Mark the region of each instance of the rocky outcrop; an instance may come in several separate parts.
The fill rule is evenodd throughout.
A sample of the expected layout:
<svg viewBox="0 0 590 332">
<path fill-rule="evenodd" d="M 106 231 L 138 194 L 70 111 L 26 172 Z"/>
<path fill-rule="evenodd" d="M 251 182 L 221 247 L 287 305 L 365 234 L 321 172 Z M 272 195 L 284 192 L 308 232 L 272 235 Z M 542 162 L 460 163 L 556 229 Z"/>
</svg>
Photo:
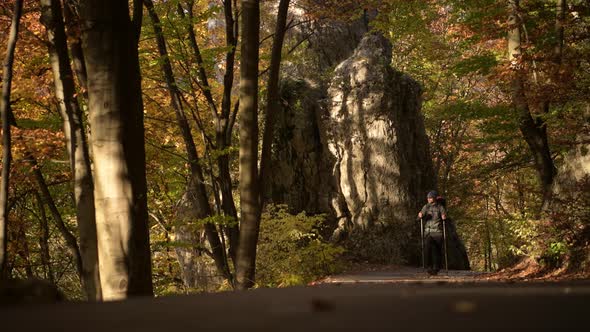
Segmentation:
<svg viewBox="0 0 590 332">
<path fill-rule="evenodd" d="M 415 215 L 424 202 L 426 192 L 437 186 L 429 152 L 428 142 L 421 113 L 421 90 L 419 84 L 406 75 L 393 69 L 388 63 L 392 50 L 391 45 L 382 35 L 366 34 L 347 58 L 343 59 L 326 81 L 318 82 L 313 72 L 310 80 L 303 76 L 300 80 L 283 79 L 282 95 L 283 109 L 277 120 L 273 151 L 271 180 L 267 191 L 272 202 L 287 204 L 293 212 L 322 213 L 327 214 L 332 224 L 330 235 L 334 241 L 343 241 L 354 255 L 366 260 L 398 262 L 402 260 L 420 263 L 419 225 L 415 221 Z M 451 267 L 464 268 L 469 266 L 464 248 L 455 231 L 449 234 L 449 262 Z"/>
<path fill-rule="evenodd" d="M 281 70 L 283 78 L 299 81 L 303 80 L 312 85 L 314 90 L 318 91 L 325 97 L 330 78 L 335 68 L 343 61 L 350 57 L 359 44 L 364 35 L 369 32 L 369 26 L 366 18 L 345 21 L 341 21 L 336 19 L 324 18 L 302 24 L 291 30 L 292 38 L 306 42 L 302 55 L 296 59 L 287 59 L 282 63 Z M 293 18 L 304 22 L 309 20 L 309 14 L 303 10 L 292 10 Z"/>
<path fill-rule="evenodd" d="M 578 134 L 577 141 L 581 143 L 574 146 L 572 150 L 566 155 L 555 179 L 552 190 L 554 199 L 563 199 L 574 192 L 580 190 L 579 186 L 584 182 L 589 182 L 590 176 L 590 144 L 586 143 L 590 140 L 590 106 L 586 106 L 584 113 L 584 129 Z"/>
<path fill-rule="evenodd" d="M 325 98 L 318 87 L 307 81 L 288 80 L 283 82 L 282 87 L 283 112 L 277 115 L 275 137 L 273 143 L 272 168 L 269 172 L 272 180 L 266 182 L 270 187 L 266 191 L 273 202 L 282 203 L 287 203 L 291 212 L 298 213 L 304 211 L 309 214 L 330 213 L 330 196 L 334 189 L 334 182 L 331 176 L 331 166 L 333 159 L 326 147 L 325 128 L 322 118 L 325 110 L 321 101 Z"/>
<path fill-rule="evenodd" d="M 571 271 L 578 271 L 590 265 L 590 211 L 588 207 L 590 203 L 590 142 L 590 105 L 586 105 L 582 127 L 578 132 L 576 139 L 576 143 L 564 157 L 559 168 L 558 173 L 553 183 L 551 200 L 545 207 L 545 211 L 551 221 L 553 228 L 562 234 L 561 239 L 567 243 L 570 248 L 569 253 L 563 263 Z"/>
<path fill-rule="evenodd" d="M 309 40 L 303 61 L 299 63 L 287 62 L 282 65 L 281 96 L 283 112 L 276 115 L 275 132 L 272 150 L 272 166 L 269 175 L 272 179 L 267 182 L 267 198 L 276 203 L 286 203 L 293 213 L 304 211 L 310 214 L 326 213 L 334 220 L 333 200 L 340 199 L 333 194 L 337 191 L 337 183 L 332 175 L 335 159 L 328 149 L 326 135 L 329 131 L 327 107 L 328 103 L 327 90 L 334 68 L 352 54 L 368 30 L 367 22 L 360 20 L 347 22 L 327 19 L 314 21 L 300 26 L 296 32 L 300 38 Z M 294 12 L 295 16 L 305 21 L 306 12 Z"/>
<path fill-rule="evenodd" d="M 364 35 L 369 31 L 367 23 L 363 20 L 357 20 L 349 22 L 343 22 L 335 20 L 319 20 L 307 26 L 303 24 L 302 29 L 302 34 L 309 34 L 310 36 L 308 45 L 309 49 L 307 66 L 313 68 L 316 72 L 320 73 L 327 70 L 331 70 L 351 55 L 359 44 Z"/>
<path fill-rule="evenodd" d="M 328 129 L 328 148 L 335 157 L 333 172 L 338 184 L 339 204 L 334 209 L 342 211 L 337 217 L 349 219 L 339 227 L 351 226 L 365 228 L 377 223 L 406 225 L 413 220 L 425 193 L 435 186 L 435 178 L 429 154 L 429 149 L 420 108 L 421 87 L 409 77 L 392 69 L 388 62 L 391 57 L 391 45 L 386 39 L 376 33 L 365 36 L 351 57 L 337 67 L 328 91 Z"/>
</svg>

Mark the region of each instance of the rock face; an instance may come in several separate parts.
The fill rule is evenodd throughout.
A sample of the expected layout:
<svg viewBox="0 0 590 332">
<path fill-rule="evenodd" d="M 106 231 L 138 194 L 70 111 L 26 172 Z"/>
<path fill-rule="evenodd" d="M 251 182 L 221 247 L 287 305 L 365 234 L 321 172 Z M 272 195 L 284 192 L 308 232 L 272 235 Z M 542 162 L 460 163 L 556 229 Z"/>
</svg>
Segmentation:
<svg viewBox="0 0 590 332">
<path fill-rule="evenodd" d="M 320 72 L 334 68 L 351 55 L 359 44 L 364 35 L 368 32 L 368 23 L 363 20 L 357 20 L 349 22 L 343 22 L 332 20 L 319 20 L 307 26 L 303 24 L 301 33 L 310 35 L 308 48 L 312 51 L 308 53 L 309 62 L 307 62 L 307 66 L 312 68 L 316 71 Z"/>
<path fill-rule="evenodd" d="M 338 185 L 339 204 L 334 209 L 339 212 L 338 218 L 347 218 L 346 222 L 355 227 L 365 228 L 376 224 L 407 223 L 413 220 L 425 193 L 436 184 L 430 159 L 428 143 L 420 110 L 420 86 L 409 77 L 392 69 L 387 62 L 391 57 L 391 44 L 380 35 L 370 34 L 364 37 L 352 56 L 337 67 L 328 91 L 329 104 L 328 109 L 328 148 L 335 157 L 333 173 Z"/>
<path fill-rule="evenodd" d="M 330 131 L 329 127 L 327 107 L 329 103 L 327 93 L 331 75 L 335 67 L 352 54 L 368 30 L 367 24 L 362 19 L 351 22 L 341 22 L 333 20 L 319 20 L 302 26 L 298 32 L 302 36 L 308 36 L 308 47 L 303 63 L 297 64 L 286 62 L 282 67 L 283 76 L 281 80 L 281 98 L 283 102 L 283 112 L 275 116 L 275 137 L 273 143 L 272 166 L 269 172 L 272 179 L 266 183 L 271 187 L 266 189 L 269 198 L 276 203 L 286 203 L 294 213 L 304 211 L 310 214 L 326 213 L 334 217 L 333 202 L 338 185 L 332 173 L 335 159 L 328 149 L 326 134 Z M 294 14 L 304 20 L 305 11 Z"/>
<path fill-rule="evenodd" d="M 266 182 L 272 187 L 267 190 L 272 201 L 278 203 L 286 203 L 292 212 L 298 213 L 304 211 L 310 214 L 330 213 L 330 195 L 334 190 L 335 183 L 332 179 L 330 165 L 333 159 L 326 147 L 325 130 L 322 119 L 324 109 L 322 104 L 318 102 L 324 98 L 320 90 L 311 83 L 306 81 L 283 81 L 282 91 L 283 111 L 277 117 L 275 121 L 276 130 L 273 144 L 272 167 L 269 173 L 273 180 Z"/>
<path fill-rule="evenodd" d="M 565 156 L 563 163 L 559 170 L 553 185 L 553 196 L 558 199 L 563 198 L 573 191 L 575 192 L 582 182 L 588 182 L 590 175 L 590 144 L 584 143 L 576 146 Z M 577 136 L 577 141 L 586 142 L 590 139 L 590 115 L 590 106 L 589 104 L 584 112 L 584 119 L 585 129 Z"/>
<path fill-rule="evenodd" d="M 546 210 L 553 226 L 559 230 L 570 230 L 566 238 L 572 248 L 566 261 L 568 268 L 573 271 L 579 270 L 586 266 L 590 266 L 590 212 L 588 208 L 590 204 L 590 142 L 590 103 L 584 112 L 583 127 L 579 131 L 576 138 L 577 143 L 565 156 L 552 186 L 552 196 Z"/>
<path fill-rule="evenodd" d="M 427 191 L 437 187 L 429 151 L 428 142 L 421 113 L 421 90 L 419 84 L 406 75 L 391 68 L 388 62 L 391 57 L 392 47 L 388 40 L 378 34 L 365 34 L 356 47 L 343 59 L 326 81 L 318 81 L 315 72 L 299 80 L 283 79 L 282 92 L 283 112 L 278 115 L 275 138 L 273 142 L 272 177 L 267 191 L 272 202 L 287 204 L 293 212 L 326 213 L 332 223 L 331 236 L 334 241 L 342 241 L 355 256 L 366 260 L 397 262 L 405 260 L 419 265 L 420 249 L 419 226 L 415 221 L 415 216 L 424 203 Z M 449 263 L 452 268 L 468 268 L 469 264 L 464 247 L 455 232 L 449 232 Z"/>
</svg>

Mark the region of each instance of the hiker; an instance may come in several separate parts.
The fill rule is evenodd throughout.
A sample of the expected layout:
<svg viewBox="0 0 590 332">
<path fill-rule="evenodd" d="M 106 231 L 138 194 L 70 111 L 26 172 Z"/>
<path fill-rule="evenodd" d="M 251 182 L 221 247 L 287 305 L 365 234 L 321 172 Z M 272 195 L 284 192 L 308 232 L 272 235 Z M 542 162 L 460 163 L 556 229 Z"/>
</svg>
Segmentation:
<svg viewBox="0 0 590 332">
<path fill-rule="evenodd" d="M 418 214 L 418 220 L 422 219 L 426 223 L 424 227 L 425 256 L 427 271 L 429 275 L 436 275 L 441 268 L 443 253 L 443 220 L 446 220 L 446 210 L 444 206 L 437 201 L 438 195 L 436 191 L 430 191 L 427 195 L 427 202 Z"/>
</svg>

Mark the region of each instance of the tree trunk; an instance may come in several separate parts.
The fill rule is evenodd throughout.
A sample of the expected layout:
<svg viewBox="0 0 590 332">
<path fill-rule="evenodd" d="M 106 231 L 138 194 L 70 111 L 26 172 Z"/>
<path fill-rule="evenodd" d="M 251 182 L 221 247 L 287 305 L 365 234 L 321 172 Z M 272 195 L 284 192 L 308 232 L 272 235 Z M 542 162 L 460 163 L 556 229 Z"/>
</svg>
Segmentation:
<svg viewBox="0 0 590 332">
<path fill-rule="evenodd" d="M 188 27 L 189 40 L 190 44 L 193 49 L 198 67 L 198 77 L 202 86 L 202 90 L 211 112 L 216 119 L 217 117 L 217 109 L 211 90 L 208 80 L 199 46 L 196 40 L 196 37 L 192 23 Z M 194 5 L 194 1 L 188 1 L 189 22 L 193 22 L 193 17 L 192 13 Z M 178 12 L 181 17 L 184 18 L 184 10 L 179 3 Z"/>
<path fill-rule="evenodd" d="M 87 289 L 85 283 L 82 257 L 77 242 L 76 238 L 69 230 L 65 224 L 57 207 L 52 197 L 46 182 L 43 176 L 39 166 L 33 154 L 27 153 L 27 160 L 31 166 L 34 177 L 41 193 L 41 196 L 44 202 L 48 207 L 59 231 L 63 238 L 75 264 L 77 272 L 83 287 L 83 289 Z"/>
<path fill-rule="evenodd" d="M 211 113 L 215 121 L 216 139 L 216 149 L 223 151 L 231 145 L 231 128 L 230 124 L 231 104 L 231 94 L 233 86 L 235 57 L 237 42 L 237 13 L 232 12 L 232 1 L 228 0 L 223 3 L 225 16 L 226 44 L 228 51 L 226 52 L 225 69 L 223 80 L 223 93 L 221 109 L 221 114 L 218 113 L 208 80 L 199 46 L 197 42 L 193 26 L 189 24 L 188 28 L 189 42 L 195 56 L 195 60 L 198 66 L 198 78 L 200 82 L 201 90 L 207 101 Z M 232 182 L 230 171 L 230 161 L 228 153 L 224 153 L 217 157 L 221 197 L 221 207 L 224 214 L 237 220 L 237 210 L 233 199 Z M 226 227 L 226 231 L 229 238 L 229 253 L 235 265 L 236 259 L 236 254 L 239 238 L 239 227 L 236 225 Z M 193 13 L 194 1 L 190 0 L 188 6 L 189 21 L 193 22 Z M 184 9 L 179 4 L 178 9 L 178 13 L 180 17 L 185 18 Z M 236 17 L 234 20 L 234 13 Z"/>
<path fill-rule="evenodd" d="M 233 11 L 238 9 L 232 7 L 232 0 L 226 0 L 224 4 L 225 28 L 227 53 L 226 51 L 225 72 L 223 78 L 223 92 L 220 122 L 216 128 L 216 141 L 218 149 L 225 150 L 231 145 L 232 129 L 230 125 L 230 120 L 232 100 L 231 99 L 234 81 L 234 74 L 235 58 L 238 35 L 238 14 Z M 219 171 L 220 187 L 222 202 L 222 208 L 225 215 L 234 218 L 237 224 L 227 227 L 227 232 L 229 239 L 229 253 L 234 263 L 234 269 L 236 269 L 237 255 L 237 251 L 239 240 L 239 228 L 237 223 L 238 217 L 236 208 L 233 197 L 233 186 L 230 171 L 230 156 L 227 152 L 218 157 L 217 162 Z"/>
<path fill-rule="evenodd" d="M 87 74 L 82 47 L 82 41 L 80 35 L 81 26 L 80 25 L 79 18 L 75 12 L 74 5 L 69 1 L 65 1 L 63 10 L 65 22 L 67 27 L 68 40 L 70 41 L 70 49 L 73 65 L 79 84 L 82 89 L 85 99 L 88 100 L 87 87 Z"/>
<path fill-rule="evenodd" d="M 556 16 L 554 30 L 555 43 L 552 56 L 552 65 L 549 70 L 547 82 L 547 90 L 551 92 L 550 85 L 554 82 L 560 82 L 559 73 L 562 62 L 564 41 L 564 24 L 567 5 L 567 0 L 556 0 Z M 542 211 L 548 212 L 551 204 L 553 189 L 549 192 L 544 192 L 544 198 L 542 207 Z M 547 114 L 550 110 L 550 105 L 552 102 L 552 94 L 543 97 L 542 110 Z M 557 175 L 557 170 L 555 168 L 553 178 L 550 185 L 552 187 Z"/>
<path fill-rule="evenodd" d="M 554 52 L 554 61 L 558 64 L 560 64 L 562 59 L 564 42 L 564 27 L 567 4 L 567 0 L 556 0 L 556 11 L 555 32 L 556 42 Z"/>
<path fill-rule="evenodd" d="M 215 121 L 216 139 L 216 148 L 222 151 L 231 145 L 231 135 L 229 125 L 229 121 L 231 110 L 231 94 L 233 86 L 235 55 L 237 43 L 237 33 L 236 20 L 232 11 L 232 0 L 224 1 L 224 7 L 226 35 L 226 45 L 228 48 L 226 55 L 225 71 L 223 79 L 224 84 L 221 110 L 221 114 L 218 113 L 208 80 L 199 46 L 197 42 L 193 26 L 189 24 L 188 28 L 189 42 L 193 51 L 198 68 L 198 78 L 200 82 L 201 90 L 207 101 L 211 113 Z M 232 182 L 229 164 L 230 164 L 229 155 L 225 153 L 217 157 L 221 197 L 221 206 L 224 214 L 237 220 L 237 210 L 233 199 Z M 236 252 L 239 239 L 239 227 L 236 225 L 225 228 L 229 238 L 229 253 L 235 265 L 236 259 Z M 189 22 L 193 22 L 193 13 L 194 1 L 190 0 L 188 3 Z M 184 10 L 179 4 L 178 9 L 178 14 L 183 18 L 185 17 Z"/>
<path fill-rule="evenodd" d="M 260 169 L 260 191 L 261 209 L 264 203 L 267 177 L 267 170 L 270 166 L 271 156 L 271 147 L 274 134 L 274 114 L 279 111 L 279 79 L 282 50 L 286 29 L 286 24 L 288 11 L 290 0 L 280 0 L 278 7 L 278 12 L 270 63 L 269 76 L 267 84 L 267 102 L 265 116 L 265 123 L 262 146 Z"/>
<path fill-rule="evenodd" d="M 238 242 L 239 244 L 239 228 L 237 224 L 238 219 L 237 210 L 233 198 L 233 187 L 230 170 L 230 160 L 229 155 L 226 153 L 218 157 L 217 162 L 219 173 L 219 180 L 221 196 L 221 207 L 225 216 L 232 217 L 236 224 L 226 227 L 226 232 L 229 239 L 229 254 L 233 261 L 235 269 Z M 218 147 L 224 149 L 228 148 L 232 144 L 225 139 L 220 137 L 224 135 L 218 133 L 217 138 Z"/>
<path fill-rule="evenodd" d="M 10 109 L 10 98 L 12 79 L 12 72 L 14 56 L 18 34 L 19 24 L 22 12 L 23 0 L 16 0 L 14 7 L 14 12 L 7 44 L 7 51 L 3 66 L 2 97 L 0 101 L 0 110 L 2 122 L 2 176 L 0 184 L 0 280 L 4 274 L 7 257 L 7 236 L 9 179 L 11 158 L 11 139 L 9 115 Z"/>
<path fill-rule="evenodd" d="M 242 0 L 242 27 L 243 35 L 241 43 L 240 101 L 240 130 L 240 147 L 239 151 L 240 179 L 240 201 L 241 211 L 240 234 L 237 256 L 237 289 L 247 289 L 254 285 L 255 271 L 256 249 L 258 239 L 260 218 L 257 157 L 258 153 L 258 86 L 259 40 L 260 23 L 259 0 Z"/>
<path fill-rule="evenodd" d="M 238 14 L 233 11 L 238 9 L 232 7 L 232 0 L 224 1 L 226 45 L 228 49 L 226 53 L 225 66 L 225 72 L 223 76 L 223 93 L 220 118 L 216 127 L 216 142 L 218 149 L 225 150 L 231 146 L 232 130 L 230 123 L 231 108 L 232 102 L 231 97 L 234 84 L 234 74 L 235 58 L 238 35 Z M 217 158 L 217 163 L 219 171 L 219 178 L 222 203 L 222 208 L 225 215 L 231 217 L 237 222 L 238 217 L 233 195 L 233 186 L 230 171 L 230 157 L 229 153 L 224 153 Z M 236 268 L 237 256 L 237 251 L 239 240 L 239 228 L 237 224 L 227 227 L 226 231 L 229 238 L 229 253 L 234 263 L 234 268 Z"/>
<path fill-rule="evenodd" d="M 44 278 L 48 280 L 53 284 L 55 283 L 53 271 L 51 264 L 51 259 L 49 249 L 49 229 L 46 214 L 45 208 L 41 197 L 39 193 L 35 191 L 35 196 L 37 203 L 40 215 L 40 230 L 39 242 L 41 261 L 44 267 Z"/>
<path fill-rule="evenodd" d="M 128 3 L 115 0 L 84 0 L 79 2 L 84 27 L 82 39 L 88 78 L 89 118 L 92 132 L 90 140 L 94 167 L 95 202 L 100 274 L 103 300 L 116 300 L 135 295 L 153 295 L 147 209 L 147 194 L 142 96 L 138 54 L 138 41 L 139 35 L 141 2 L 134 0 L 134 20 L 130 20 Z"/>
<path fill-rule="evenodd" d="M 161 64 L 173 108 L 176 114 L 177 122 L 181 130 L 190 166 L 191 177 L 187 191 L 195 195 L 188 195 L 192 205 L 196 210 L 197 218 L 204 218 L 210 216 L 211 212 L 204 183 L 204 179 L 193 137 L 182 106 L 182 102 L 180 97 L 181 93 L 176 84 L 159 18 L 155 11 L 152 0 L 142 0 L 147 9 L 151 19 L 158 47 L 159 53 L 162 59 Z M 228 266 L 227 259 L 217 231 L 215 225 L 209 223 L 205 225 L 205 230 L 218 271 L 231 283 L 232 279 Z"/>
<path fill-rule="evenodd" d="M 485 242 L 487 255 L 488 259 L 487 261 L 488 263 L 486 267 L 486 271 L 492 271 L 493 267 L 493 260 L 492 241 L 492 237 L 489 222 L 486 218 L 485 225 L 486 237 Z"/>
<path fill-rule="evenodd" d="M 47 31 L 50 60 L 54 77 L 55 93 L 63 123 L 63 128 L 66 140 L 67 150 L 69 154 L 70 166 L 74 179 L 74 188 L 80 245 L 80 249 L 83 259 L 83 270 L 82 277 L 87 298 L 92 301 L 99 301 L 101 297 L 100 280 L 98 268 L 98 253 L 94 201 L 94 189 L 87 141 L 85 133 L 82 112 L 75 96 L 76 93 L 73 74 L 68 53 L 64 23 L 62 16 L 62 8 L 59 0 L 41 0 L 42 10 L 42 21 Z"/>
<path fill-rule="evenodd" d="M 34 279 L 35 277 L 32 268 L 30 257 L 30 249 L 29 251 L 27 236 L 25 231 L 25 227 L 23 223 L 19 223 L 17 226 L 17 232 L 16 237 L 17 249 L 18 255 L 22 258 L 23 262 L 22 268 L 24 268 L 27 279 Z"/>
<path fill-rule="evenodd" d="M 534 119 L 530 112 L 529 104 L 526 98 L 525 81 L 525 75 L 522 60 L 520 27 L 521 23 L 518 17 L 519 5 L 519 0 L 510 0 L 510 12 L 508 22 L 510 29 L 508 33 L 508 58 L 514 71 L 512 82 L 512 102 L 519 117 L 519 128 L 534 158 L 534 163 L 540 182 L 543 195 L 543 206 L 548 201 L 551 193 L 551 188 L 556 171 L 550 151 L 548 141 L 546 129 L 546 125 L 541 118 Z"/>
</svg>

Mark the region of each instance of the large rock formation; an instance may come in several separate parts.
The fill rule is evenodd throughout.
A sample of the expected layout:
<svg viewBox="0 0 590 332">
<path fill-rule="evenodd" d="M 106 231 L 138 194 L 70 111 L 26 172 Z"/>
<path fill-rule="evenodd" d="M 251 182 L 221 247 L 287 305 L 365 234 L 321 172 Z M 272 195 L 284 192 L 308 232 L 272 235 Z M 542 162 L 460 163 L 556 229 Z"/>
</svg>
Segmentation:
<svg viewBox="0 0 590 332">
<path fill-rule="evenodd" d="M 307 81 L 286 80 L 282 86 L 283 113 L 277 114 L 275 138 L 273 143 L 272 168 L 269 173 L 273 181 L 267 181 L 269 197 L 274 203 L 287 203 L 291 211 L 296 213 L 304 211 L 309 214 L 330 213 L 330 195 L 334 190 L 335 184 L 331 176 L 331 165 L 334 160 L 327 149 L 325 135 L 326 131 L 322 117 L 325 109 L 320 101 L 325 98 L 318 87 Z"/>
<path fill-rule="evenodd" d="M 340 63 L 326 81 L 319 81 L 315 72 L 298 80 L 284 79 L 282 93 L 283 111 L 278 117 L 276 125 L 277 130 L 273 144 L 273 164 L 269 192 L 272 202 L 288 204 L 293 212 L 326 213 L 332 222 L 332 238 L 336 241 L 343 241 L 357 257 L 368 260 L 397 262 L 404 260 L 419 263 L 419 228 L 415 221 L 416 214 L 424 202 L 426 192 L 437 185 L 429 152 L 428 142 L 421 113 L 421 90 L 419 84 L 406 75 L 395 70 L 389 64 L 392 48 L 388 40 L 377 34 L 365 34 L 356 47 Z M 449 235 L 449 264 L 455 268 L 468 268 L 466 253 L 456 233 L 452 230 Z M 344 47 L 331 54 L 331 59 L 342 56 Z M 354 34 L 345 33 L 343 38 L 355 40 Z"/>
<path fill-rule="evenodd" d="M 590 103 L 585 108 L 583 122 L 576 138 L 577 142 L 564 157 L 553 184 L 551 201 L 546 207 L 553 226 L 558 232 L 567 233 L 563 240 L 568 242 L 571 248 L 566 261 L 568 268 L 573 271 L 590 267 L 590 211 L 588 207 L 590 203 L 590 142 Z"/>
<path fill-rule="evenodd" d="M 571 151 L 566 155 L 555 179 L 552 190 L 554 199 L 566 199 L 568 195 L 574 192 L 579 191 L 579 187 L 583 182 L 587 182 L 590 177 L 590 144 L 586 143 L 590 140 L 590 105 L 587 105 L 584 114 L 584 127 L 578 135 L 577 140 L 583 143 L 575 145 Z"/>
<path fill-rule="evenodd" d="M 311 214 L 326 213 L 333 217 L 332 197 L 337 190 L 337 183 L 332 175 L 335 159 L 328 149 L 326 135 L 329 131 L 327 107 L 328 101 L 327 90 L 335 67 L 352 54 L 368 30 L 367 24 L 362 20 L 348 22 L 326 19 L 301 25 L 297 34 L 308 39 L 308 47 L 301 62 L 285 62 L 282 66 L 281 99 L 283 103 L 283 112 L 276 115 L 275 138 L 273 143 L 272 168 L 269 173 L 273 180 L 267 182 L 269 187 L 266 191 L 273 202 L 288 204 L 292 212 L 304 211 Z M 305 12 L 295 12 L 304 21 Z"/>
<path fill-rule="evenodd" d="M 308 50 L 305 63 L 306 69 L 312 69 L 317 74 L 321 74 L 327 70 L 332 70 L 351 55 L 357 47 L 363 37 L 369 30 L 368 23 L 363 20 L 355 20 L 346 22 L 335 20 L 326 19 L 315 21 L 308 25 L 302 25 L 300 33 L 303 35 L 310 35 L 308 43 Z M 309 77 L 313 73 L 307 72 L 305 76 Z"/>
<path fill-rule="evenodd" d="M 333 176 L 337 179 L 338 187 L 337 193 L 341 198 L 336 209 L 348 212 L 349 224 L 365 228 L 376 223 L 407 223 L 412 221 L 426 191 L 436 184 L 429 153 L 428 143 L 420 110 L 420 86 L 409 77 L 392 69 L 388 62 L 391 57 L 391 46 L 385 38 L 376 34 L 368 34 L 362 41 L 351 57 L 337 67 L 328 91 L 329 104 L 328 109 L 328 148 L 335 157 Z M 341 213 L 338 217 L 347 217 Z"/>
</svg>

